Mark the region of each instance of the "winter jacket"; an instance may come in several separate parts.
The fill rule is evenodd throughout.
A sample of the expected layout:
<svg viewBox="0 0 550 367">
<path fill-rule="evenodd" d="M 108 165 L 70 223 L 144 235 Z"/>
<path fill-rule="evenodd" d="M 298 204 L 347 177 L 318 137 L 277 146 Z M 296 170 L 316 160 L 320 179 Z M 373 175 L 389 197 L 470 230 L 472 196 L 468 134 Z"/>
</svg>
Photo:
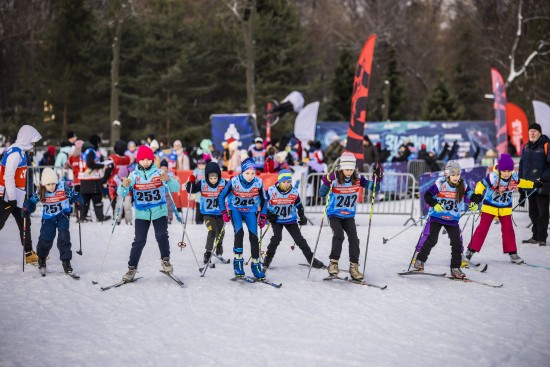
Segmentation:
<svg viewBox="0 0 550 367">
<path fill-rule="evenodd" d="M 67 146 L 61 148 L 59 153 L 56 158 L 55 163 L 55 167 L 58 168 L 62 168 L 67 161 L 70 154 L 71 146 Z"/>
<path fill-rule="evenodd" d="M 126 188 L 121 185 L 120 184 L 117 190 L 117 194 L 123 199 L 131 190 L 133 191 L 134 186 L 139 179 L 149 180 L 156 175 L 160 174 L 159 168 L 153 164 L 146 170 L 137 169 L 128 176 L 131 180 L 130 186 Z M 168 216 L 168 205 L 173 205 L 170 199 L 166 204 L 162 204 L 151 208 L 142 210 L 135 208 L 136 218 L 137 219 L 152 221 L 164 216 Z M 180 185 L 178 181 L 171 176 L 165 184 L 170 192 L 179 192 Z M 136 206 L 136 201 L 134 201 L 134 206 Z"/>
<path fill-rule="evenodd" d="M 550 140 L 546 135 L 541 135 L 541 137 L 534 143 L 530 141 L 524 145 L 519 166 L 519 177 L 527 180 L 534 181 L 541 180 L 544 184 L 538 193 L 546 195 L 550 195 L 550 147 L 547 146 Z"/>
</svg>

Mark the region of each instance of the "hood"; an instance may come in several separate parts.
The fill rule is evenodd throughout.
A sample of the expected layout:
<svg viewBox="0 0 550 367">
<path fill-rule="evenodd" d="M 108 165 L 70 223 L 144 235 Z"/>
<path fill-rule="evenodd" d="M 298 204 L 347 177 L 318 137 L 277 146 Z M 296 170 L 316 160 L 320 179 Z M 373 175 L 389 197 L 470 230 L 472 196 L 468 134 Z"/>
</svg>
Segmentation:
<svg viewBox="0 0 550 367">
<path fill-rule="evenodd" d="M 97 150 L 97 148 L 92 144 L 88 141 L 87 141 L 83 143 L 81 150 L 83 152 L 90 148 L 94 148 L 92 149 Z"/>
<path fill-rule="evenodd" d="M 101 137 L 98 135 L 92 135 L 89 140 L 90 143 L 94 146 L 95 150 L 98 150 L 99 146 L 99 145 L 101 142 Z"/>
<path fill-rule="evenodd" d="M 38 131 L 33 127 L 29 125 L 24 125 L 19 130 L 15 144 L 17 144 L 21 149 L 25 150 L 29 150 L 33 147 L 32 143 L 35 143 L 42 139 L 42 137 Z"/>
<path fill-rule="evenodd" d="M 213 145 L 212 141 L 209 139 L 203 139 L 200 144 L 200 147 L 204 152 L 209 153 L 210 153 L 210 146 Z"/>
<path fill-rule="evenodd" d="M 208 177 L 208 175 L 212 173 L 216 173 L 218 175 L 218 179 L 222 178 L 221 177 L 221 170 L 218 164 L 213 162 L 209 162 L 206 164 L 205 171 L 205 175 L 207 179 Z"/>
<path fill-rule="evenodd" d="M 71 150 L 72 146 L 64 146 L 66 147 L 61 147 L 60 150 L 60 152 L 63 152 L 69 154 Z"/>
<path fill-rule="evenodd" d="M 51 145 L 47 147 L 47 152 L 51 155 L 49 156 L 54 156 L 56 151 L 56 150 L 55 146 Z"/>
</svg>

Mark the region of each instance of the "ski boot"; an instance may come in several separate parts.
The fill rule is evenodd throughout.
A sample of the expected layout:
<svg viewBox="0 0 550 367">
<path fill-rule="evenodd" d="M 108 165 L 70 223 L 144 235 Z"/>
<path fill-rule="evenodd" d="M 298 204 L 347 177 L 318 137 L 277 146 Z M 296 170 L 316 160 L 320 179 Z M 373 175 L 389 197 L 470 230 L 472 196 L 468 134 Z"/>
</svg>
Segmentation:
<svg viewBox="0 0 550 367">
<path fill-rule="evenodd" d="M 73 272 L 73 269 L 71 265 L 70 260 L 63 260 L 62 263 L 63 268 L 65 273 L 70 274 Z"/>
<path fill-rule="evenodd" d="M 111 216 L 105 215 L 103 213 L 103 203 L 99 203 L 101 204 L 95 204 L 94 206 L 94 210 L 98 222 L 102 222 L 107 221 L 111 219 Z"/>
<path fill-rule="evenodd" d="M 424 262 L 417 259 L 416 259 L 413 265 L 415 271 L 424 271 Z"/>
<path fill-rule="evenodd" d="M 204 254 L 203 261 L 204 264 L 207 264 L 210 260 L 212 253 L 210 251 L 206 251 Z"/>
<path fill-rule="evenodd" d="M 262 270 L 261 265 L 262 267 L 262 263 L 258 260 L 260 259 L 252 259 L 251 267 L 252 271 L 253 274 L 255 278 L 260 280 L 265 279 L 265 274 Z"/>
<path fill-rule="evenodd" d="M 466 253 L 463 255 L 462 260 L 461 267 L 464 268 L 468 268 L 469 266 L 469 262 L 470 262 L 473 255 L 474 255 L 475 251 L 468 249 Z"/>
<path fill-rule="evenodd" d="M 310 264 L 313 266 L 311 267 L 318 269 L 322 269 L 326 267 L 324 263 L 319 260 L 315 258 L 313 260 L 313 264 L 311 264 L 311 261 L 312 260 L 308 260 L 308 264 Z"/>
<path fill-rule="evenodd" d="M 352 278 L 353 279 L 357 281 L 362 281 L 364 277 L 362 273 L 359 270 L 359 264 L 357 263 L 350 263 L 350 266 L 349 271 Z"/>
<path fill-rule="evenodd" d="M 47 265 L 46 264 L 46 258 L 39 258 L 38 261 L 38 267 L 39 269 L 43 269 L 45 270 Z"/>
<path fill-rule="evenodd" d="M 524 260 L 517 255 L 517 253 L 511 254 L 513 253 L 509 254 L 511 263 L 520 264 L 524 263 Z"/>
<path fill-rule="evenodd" d="M 170 265 L 169 257 L 166 257 L 162 259 L 161 264 L 164 272 L 171 274 L 173 273 L 173 268 L 171 264 Z"/>
<path fill-rule="evenodd" d="M 223 246 L 222 248 L 221 244 L 218 244 L 217 248 L 216 246 L 215 254 L 218 256 L 222 256 L 223 254 Z"/>
<path fill-rule="evenodd" d="M 330 259 L 330 262 L 328 268 L 328 272 L 330 276 L 337 276 L 339 271 L 338 264 L 338 260 Z"/>
<path fill-rule="evenodd" d="M 272 257 L 268 255 L 267 254 L 264 258 L 263 267 L 262 271 L 265 273 L 269 267 L 272 261 Z"/>
<path fill-rule="evenodd" d="M 123 275 L 122 280 L 124 282 L 132 282 L 137 272 L 137 268 L 134 266 L 129 266 L 128 268 L 128 272 Z"/>
<path fill-rule="evenodd" d="M 234 268 L 234 272 L 236 277 L 243 277 L 245 276 L 244 267 L 243 269 L 244 264 L 244 260 L 242 257 L 243 248 L 234 248 L 234 262 L 233 260 Z"/>
<path fill-rule="evenodd" d="M 466 277 L 466 275 L 462 272 L 460 268 L 452 268 L 450 269 L 452 278 L 459 279 L 465 279 Z"/>
<path fill-rule="evenodd" d="M 31 251 L 25 253 L 25 258 L 26 264 L 33 264 L 37 263 L 39 259 L 35 251 L 31 250 Z"/>
<path fill-rule="evenodd" d="M 531 238 L 527 240 L 522 240 L 522 243 L 525 244 L 539 244 L 539 241 L 535 240 L 537 239 Z"/>
</svg>

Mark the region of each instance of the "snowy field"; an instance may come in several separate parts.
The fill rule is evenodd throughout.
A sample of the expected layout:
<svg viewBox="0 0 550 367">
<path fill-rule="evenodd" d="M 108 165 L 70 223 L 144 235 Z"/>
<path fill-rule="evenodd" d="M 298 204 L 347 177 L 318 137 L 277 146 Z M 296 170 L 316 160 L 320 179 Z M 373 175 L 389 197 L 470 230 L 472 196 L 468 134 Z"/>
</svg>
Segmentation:
<svg viewBox="0 0 550 367">
<path fill-rule="evenodd" d="M 407 268 L 421 228 L 413 227 L 384 245 L 382 237 L 389 238 L 403 229 L 404 216 L 374 215 L 369 246 L 366 279 L 377 284 L 388 284 L 386 290 L 338 282 L 322 282 L 327 270 L 313 270 L 310 279 L 306 279 L 308 268 L 296 265 L 306 262 L 299 249 L 290 250 L 291 240 L 286 231 L 268 276 L 270 280 L 284 283 L 280 290 L 266 285 L 231 282 L 232 266 L 218 263 L 202 279 L 190 248 L 180 251 L 175 244 L 181 239 L 182 225 L 172 224 L 169 228 L 175 274 L 186 283 L 183 288 L 159 272 L 160 259 L 152 228 L 139 267 L 140 281 L 102 292 L 99 287 L 118 282 L 126 270 L 134 227 L 123 224 L 116 227 L 97 286 L 91 283 L 96 278 L 111 232 L 110 224 L 87 223 L 82 225 L 83 256 L 78 256 L 78 225 L 72 222 L 73 266 L 82 279 L 76 281 L 63 274 L 58 251 L 54 244 L 48 264 L 48 275 L 43 279 L 35 266 L 29 266 L 21 273 L 21 249 L 14 220 L 10 218 L 0 234 L 0 366 L 454 366 L 550 366 L 550 249 L 521 244 L 521 239 L 530 238 L 527 213 L 517 213 L 515 219 L 519 254 L 529 263 L 549 267 L 541 268 L 513 265 L 502 252 L 499 225 L 493 225 L 484 247 L 474 260 L 489 263 L 487 274 L 464 270 L 473 279 L 503 283 L 504 287 L 496 289 L 473 283 L 465 284 L 443 278 L 423 276 L 400 277 L 396 273 Z M 426 271 L 448 272 L 450 248 L 447 236 L 442 234 L 427 263 Z M 206 232 L 203 226 L 190 224 L 187 228 L 197 257 L 201 262 Z M 317 256 L 327 264 L 331 238 L 330 227 L 324 226 Z M 303 227 L 303 233 L 313 249 L 319 228 L 320 215 L 310 216 L 316 225 Z M 368 216 L 357 217 L 361 242 L 361 268 L 366 243 Z M 230 257 L 234 231 L 229 228 L 224 243 L 225 255 Z M 38 215 L 33 214 L 33 243 L 37 241 L 40 227 Z M 341 268 L 348 269 L 347 242 L 340 263 Z M 469 223 L 464 233 L 465 244 L 471 239 Z M 245 236 L 245 257 L 250 255 Z M 271 238 L 269 233 L 264 240 L 264 249 Z"/>
</svg>

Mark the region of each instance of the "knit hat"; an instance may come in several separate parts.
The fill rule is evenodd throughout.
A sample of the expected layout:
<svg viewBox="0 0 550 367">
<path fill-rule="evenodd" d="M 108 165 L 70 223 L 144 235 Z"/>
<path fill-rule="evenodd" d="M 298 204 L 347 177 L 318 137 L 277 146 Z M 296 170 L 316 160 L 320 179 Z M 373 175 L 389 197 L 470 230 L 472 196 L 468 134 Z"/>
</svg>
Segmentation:
<svg viewBox="0 0 550 367">
<path fill-rule="evenodd" d="M 201 158 L 202 159 L 198 159 L 197 164 L 198 165 L 205 165 L 206 163 L 205 159 Z"/>
<path fill-rule="evenodd" d="M 509 154 L 502 154 L 497 164 L 497 169 L 500 171 L 512 171 L 514 168 L 514 162 L 510 156 Z"/>
<path fill-rule="evenodd" d="M 461 169 L 459 164 L 457 161 L 451 160 L 453 161 L 448 161 L 445 166 L 444 171 L 445 176 L 448 177 L 452 175 L 456 175 L 461 173 Z"/>
<path fill-rule="evenodd" d="M 47 167 L 42 171 L 41 180 L 41 185 L 44 186 L 48 184 L 57 184 L 58 180 L 58 178 L 56 174 L 52 168 Z"/>
<path fill-rule="evenodd" d="M 356 169 L 356 159 L 352 152 L 345 152 L 341 155 L 338 167 L 339 170 L 350 169 Z"/>
<path fill-rule="evenodd" d="M 154 148 L 158 149 L 160 148 L 159 144 L 157 140 L 152 140 L 150 144 L 150 148 Z"/>
<path fill-rule="evenodd" d="M 243 173 L 247 170 L 252 169 L 253 171 L 255 167 L 255 163 L 253 159 L 252 158 L 248 158 L 244 160 L 243 161 L 241 164 L 241 169 Z"/>
<path fill-rule="evenodd" d="M 94 146 L 96 150 L 98 149 L 99 145 L 101 142 L 101 137 L 98 135 L 93 135 L 89 138 L 89 142 Z"/>
<path fill-rule="evenodd" d="M 538 131 L 538 132 L 542 134 L 542 130 L 541 125 L 537 123 L 532 123 L 534 124 L 529 125 L 528 130 L 529 130 L 533 129 Z"/>
<path fill-rule="evenodd" d="M 76 133 L 73 131 L 69 131 L 67 134 L 67 139 L 70 139 L 76 137 Z"/>
<path fill-rule="evenodd" d="M 254 141 L 256 143 L 263 143 L 263 139 L 260 137 L 256 137 Z"/>
<path fill-rule="evenodd" d="M 160 167 L 168 167 L 168 161 L 166 160 L 162 160 L 160 163 Z"/>
<path fill-rule="evenodd" d="M 278 175 L 278 179 L 277 183 L 280 183 L 284 181 L 291 181 L 292 179 L 292 172 L 289 170 L 283 169 L 285 170 L 281 170 Z"/>
<path fill-rule="evenodd" d="M 154 161 L 154 154 L 150 147 L 143 145 L 139 147 L 136 157 L 136 162 L 140 162 L 141 160 L 148 159 L 152 161 Z"/>
</svg>

